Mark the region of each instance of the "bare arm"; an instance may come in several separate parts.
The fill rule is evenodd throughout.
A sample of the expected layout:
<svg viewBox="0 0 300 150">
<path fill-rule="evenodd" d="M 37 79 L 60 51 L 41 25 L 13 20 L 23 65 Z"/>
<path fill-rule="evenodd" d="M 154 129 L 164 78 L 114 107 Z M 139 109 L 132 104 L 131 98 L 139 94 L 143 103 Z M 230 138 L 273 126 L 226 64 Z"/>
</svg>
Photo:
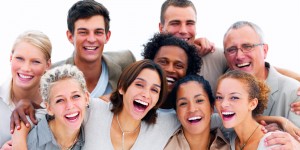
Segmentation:
<svg viewBox="0 0 300 150">
<path fill-rule="evenodd" d="M 20 123 L 21 129 L 15 129 L 15 130 L 12 136 L 12 146 L 13 150 L 27 150 L 27 141 L 26 143 L 27 136 L 30 130 L 31 129 L 24 126 L 26 125 L 22 122 Z"/>
<path fill-rule="evenodd" d="M 290 70 L 285 69 L 283 68 L 275 67 L 276 70 L 280 73 L 291 78 L 298 80 L 300 83 L 300 74 L 296 72 L 294 72 Z"/>
</svg>

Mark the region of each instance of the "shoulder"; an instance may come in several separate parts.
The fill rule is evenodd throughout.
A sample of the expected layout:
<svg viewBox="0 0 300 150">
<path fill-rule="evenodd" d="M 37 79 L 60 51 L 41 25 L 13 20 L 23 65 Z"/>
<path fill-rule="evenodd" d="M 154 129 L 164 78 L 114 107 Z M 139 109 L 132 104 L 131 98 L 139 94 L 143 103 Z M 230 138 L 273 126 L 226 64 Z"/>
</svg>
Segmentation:
<svg viewBox="0 0 300 150">
<path fill-rule="evenodd" d="M 260 140 L 259 144 L 257 148 L 257 150 L 263 150 L 273 148 L 278 146 L 280 145 L 274 145 L 266 147 L 265 144 L 265 142 L 264 142 L 266 138 L 272 134 L 273 133 L 275 132 L 269 132 L 265 134 Z"/>
<path fill-rule="evenodd" d="M 127 50 L 123 50 L 123 51 L 104 52 L 103 55 L 103 59 L 104 59 L 106 63 L 112 62 L 119 65 L 120 67 L 121 65 L 122 70 L 128 65 L 136 61 L 135 57 L 134 56 L 131 51 Z"/>
<path fill-rule="evenodd" d="M 69 64 L 74 65 L 74 63 L 73 56 L 72 56 L 68 58 L 67 59 L 56 62 L 51 65 L 51 68 L 56 68 L 54 67 L 60 66 L 65 64 Z"/>
</svg>

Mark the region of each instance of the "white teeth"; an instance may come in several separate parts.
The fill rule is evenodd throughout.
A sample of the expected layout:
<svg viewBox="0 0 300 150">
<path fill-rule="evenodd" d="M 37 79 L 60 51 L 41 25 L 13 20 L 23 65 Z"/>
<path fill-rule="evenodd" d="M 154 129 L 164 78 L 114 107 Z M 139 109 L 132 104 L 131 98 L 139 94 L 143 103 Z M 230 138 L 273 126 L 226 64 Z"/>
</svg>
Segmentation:
<svg viewBox="0 0 300 150">
<path fill-rule="evenodd" d="M 21 74 L 18 75 L 22 78 L 28 79 L 33 77 L 32 76 L 28 76 Z"/>
<path fill-rule="evenodd" d="M 94 47 L 90 46 L 89 46 L 84 47 L 88 50 L 95 50 L 97 48 L 93 46 Z"/>
<path fill-rule="evenodd" d="M 77 116 L 79 113 L 78 112 L 71 114 L 65 116 L 67 117 L 68 117 L 68 118 Z"/>
<path fill-rule="evenodd" d="M 233 112 L 222 112 L 223 115 L 233 115 L 235 113 Z"/>
<path fill-rule="evenodd" d="M 134 101 L 145 106 L 148 106 L 148 103 L 140 100 L 136 100 Z"/>
<path fill-rule="evenodd" d="M 169 82 L 175 82 L 175 79 L 174 78 L 166 77 L 166 80 Z"/>
<path fill-rule="evenodd" d="M 250 63 L 243 63 L 241 64 L 237 64 L 238 67 L 244 67 L 250 65 Z"/>
<path fill-rule="evenodd" d="M 188 118 L 189 121 L 196 120 L 198 120 L 202 118 L 203 117 L 196 116 L 198 117 L 194 117 Z"/>
</svg>

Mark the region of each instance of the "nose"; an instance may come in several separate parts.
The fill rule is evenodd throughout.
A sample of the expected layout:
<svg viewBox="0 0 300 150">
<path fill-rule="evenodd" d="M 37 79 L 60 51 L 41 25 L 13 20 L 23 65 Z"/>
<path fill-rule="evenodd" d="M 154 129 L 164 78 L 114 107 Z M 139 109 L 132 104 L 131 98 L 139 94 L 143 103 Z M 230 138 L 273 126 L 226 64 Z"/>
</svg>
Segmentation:
<svg viewBox="0 0 300 150">
<path fill-rule="evenodd" d="M 74 104 L 72 100 L 67 100 L 66 107 L 67 110 L 69 110 L 73 108 L 74 106 Z"/>
<path fill-rule="evenodd" d="M 242 58 L 246 55 L 245 54 L 241 48 L 238 48 L 237 52 L 236 53 L 236 57 L 238 58 Z"/>
<path fill-rule="evenodd" d="M 172 64 L 170 64 L 165 67 L 164 68 L 166 72 L 173 73 L 175 72 L 175 70 Z"/>
<path fill-rule="evenodd" d="M 223 108 L 224 108 L 228 107 L 230 103 L 229 104 L 229 100 L 225 99 L 221 102 L 222 109 Z"/>
<path fill-rule="evenodd" d="M 22 71 L 28 72 L 28 70 L 29 72 L 31 67 L 30 66 L 30 62 L 27 61 L 23 63 L 22 67 Z"/>
<path fill-rule="evenodd" d="M 142 93 L 142 96 L 147 99 L 151 98 L 150 97 L 150 93 L 151 89 L 144 89 Z"/>
<path fill-rule="evenodd" d="M 181 34 L 186 34 L 187 32 L 187 26 L 185 24 L 181 24 L 179 32 Z"/>
<path fill-rule="evenodd" d="M 88 42 L 95 42 L 96 40 L 94 33 L 90 33 L 87 39 Z"/>
<path fill-rule="evenodd" d="M 196 104 L 190 103 L 189 108 L 189 112 L 194 112 L 198 110 L 195 105 Z"/>
</svg>

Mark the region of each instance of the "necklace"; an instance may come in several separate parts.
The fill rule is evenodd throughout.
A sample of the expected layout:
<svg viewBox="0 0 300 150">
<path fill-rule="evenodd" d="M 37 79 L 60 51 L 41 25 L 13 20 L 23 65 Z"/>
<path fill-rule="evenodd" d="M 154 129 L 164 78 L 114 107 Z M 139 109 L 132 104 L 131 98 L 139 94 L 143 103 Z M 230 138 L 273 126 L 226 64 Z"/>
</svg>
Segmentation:
<svg viewBox="0 0 300 150">
<path fill-rule="evenodd" d="M 71 150 L 73 148 L 77 141 L 78 137 L 79 136 L 77 136 L 71 145 L 71 146 L 68 147 L 63 145 L 58 142 L 57 142 L 61 150 L 67 149 L 65 150 Z"/>
<path fill-rule="evenodd" d="M 258 124 L 254 131 L 252 133 L 246 141 L 246 142 L 242 144 L 242 146 L 239 145 L 240 149 L 241 150 L 243 150 L 247 143 L 250 139 L 259 126 L 259 124 Z"/>
<path fill-rule="evenodd" d="M 124 150 L 124 144 L 125 134 L 132 133 L 136 132 L 139 127 L 140 127 L 141 123 L 132 131 L 124 131 L 121 126 L 118 118 L 118 113 L 116 117 L 117 119 L 118 127 L 119 127 L 122 133 L 122 150 Z"/>
</svg>

